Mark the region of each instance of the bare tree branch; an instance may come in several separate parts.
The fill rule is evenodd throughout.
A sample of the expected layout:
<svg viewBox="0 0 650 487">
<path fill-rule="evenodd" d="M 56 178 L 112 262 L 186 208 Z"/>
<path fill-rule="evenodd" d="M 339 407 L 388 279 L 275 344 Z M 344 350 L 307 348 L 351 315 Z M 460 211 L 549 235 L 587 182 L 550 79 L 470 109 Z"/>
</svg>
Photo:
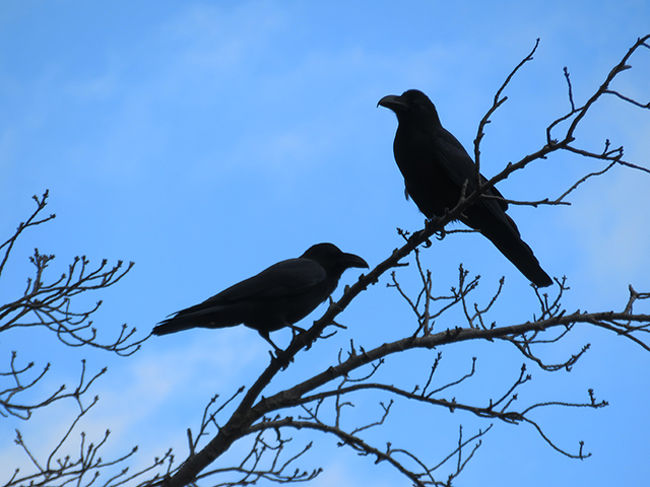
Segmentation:
<svg viewBox="0 0 650 487">
<path fill-rule="evenodd" d="M 557 294 L 553 299 L 534 288 L 540 305 L 538 318 L 514 324 L 502 324 L 490 319 L 490 313 L 503 288 L 503 279 L 487 303 L 480 305 L 469 300 L 479 284 L 479 277 L 470 278 L 467 271 L 460 267 L 458 283 L 448 295 L 432 296 L 432 273 L 421 265 L 418 249 L 419 245 L 430 246 L 432 235 L 447 236 L 445 225 L 455 220 L 489 188 L 519 170 L 560 150 L 603 162 L 604 166 L 581 176 L 556 198 L 505 202 L 532 206 L 566 204 L 566 197 L 593 177 L 606 174 L 615 164 L 649 173 L 649 168 L 623 159 L 622 147 L 612 149 L 608 140 L 602 153 L 575 146 L 576 129 L 595 103 L 608 93 L 639 108 L 648 107 L 610 88 L 617 75 L 628 69 L 631 56 L 641 47 L 647 47 L 648 36 L 639 39 L 609 72 L 600 87 L 581 105 L 575 100 L 568 69 L 563 71 L 568 88 L 569 111 L 555 119 L 546 127 L 546 144 L 504 168 L 489 180 L 480 181 L 477 190 L 461 196 L 457 204 L 443 215 L 426 222 L 423 230 L 413 233 L 398 229 L 405 242 L 342 294 L 309 329 L 294 336 L 286 350 L 273 359 L 255 382 L 247 388 L 233 412 L 217 427 L 215 435 L 201 448 L 194 441 L 190 456 L 160 484 L 173 487 L 191 484 L 204 475 L 206 468 L 235 442 L 253 433 L 284 428 L 310 429 L 331 434 L 359 453 L 390 464 L 416 485 L 451 485 L 451 481 L 465 466 L 481 443 L 475 443 L 468 453 L 462 453 L 482 432 L 465 441 L 460 428 L 457 446 L 443 462 L 455 457 L 455 469 L 444 483 L 432 477 L 433 467 L 409 450 L 394 449 L 389 443 L 385 450 L 372 445 L 360 436 L 369 429 L 381 426 L 389 416 L 393 399 L 379 401 L 382 412 L 378 419 L 360 425 L 344 426 L 343 413 L 354 403 L 353 396 L 371 390 L 393 398 L 419 402 L 454 411 L 464 411 L 480 418 L 496 419 L 505 424 L 529 424 L 550 447 L 571 458 L 586 458 L 581 441 L 575 453 L 557 445 L 530 414 L 547 407 L 580 407 L 596 409 L 607 405 L 606 401 L 595 401 L 591 392 L 587 402 L 537 400 L 517 408 L 520 389 L 531 380 L 524 363 L 515 379 L 498 395 L 479 404 L 438 396 L 474 376 L 475 360 L 469 373 L 444 385 L 431 386 L 442 355 L 435 358 L 423 383 L 410 387 L 373 380 L 382 364 L 392 356 L 418 349 L 438 349 L 446 345 L 473 340 L 511 342 L 525 359 L 548 371 L 570 370 L 588 349 L 588 344 L 560 363 L 548 364 L 536 354 L 535 348 L 556 343 L 578 328 L 597 327 L 616 333 L 649 351 L 650 315 L 633 312 L 633 304 L 650 296 L 630 289 L 630 298 L 623 311 L 565 312 L 560 299 L 567 288 L 565 279 L 557 280 Z M 389 285 L 403 298 L 415 319 L 414 332 L 403 338 L 368 349 L 350 342 L 350 350 L 339 354 L 338 362 L 291 387 L 269 395 L 262 395 L 277 374 L 292 363 L 299 352 L 311 346 L 316 339 L 332 336 L 322 333 L 352 301 L 387 272 L 408 265 L 404 260 L 412 253 L 421 288 L 412 295 L 400 284 L 396 272 L 391 272 Z M 506 100 L 502 93 L 519 69 L 531 60 L 538 46 L 537 41 L 534 48 L 512 71 L 498 90 L 491 106 L 479 124 L 474 150 L 479 180 L 480 144 L 491 116 Z M 441 325 L 440 321 L 449 310 L 459 307 L 467 326 Z M 564 121 L 568 125 L 558 140 L 552 135 Z M 257 470 L 249 468 L 245 482 L 255 477 Z M 352 378 L 362 367 L 369 367 L 361 377 Z M 291 408 L 298 408 L 298 419 L 291 415 Z"/>
<path fill-rule="evenodd" d="M 107 461 L 101 457 L 101 451 L 105 447 L 110 435 L 110 430 L 106 430 L 103 436 L 97 441 L 89 442 L 85 432 L 80 432 L 78 447 L 74 448 L 72 442 L 73 433 L 82 419 L 98 402 L 97 395 L 87 406 L 83 404 L 81 397 L 74 397 L 79 412 L 61 436 L 56 445 L 45 458 L 39 459 L 25 440 L 21 432 L 16 430 L 15 442 L 22 450 L 29 460 L 32 473 L 23 473 L 28 467 L 17 467 L 11 477 L 4 483 L 0 483 L 0 487 L 39 486 L 65 486 L 71 484 L 88 487 L 101 481 L 104 487 L 117 487 L 133 480 L 144 477 L 157 470 L 162 470 L 159 475 L 168 474 L 173 460 L 170 449 L 161 458 L 156 457 L 152 464 L 132 473 L 128 466 L 123 465 L 132 460 L 138 448 L 134 447 L 127 453 Z M 75 449 L 79 452 L 76 456 L 71 454 Z"/>
<path fill-rule="evenodd" d="M 89 308 L 75 309 L 73 298 L 82 294 L 107 288 L 119 282 L 133 267 L 133 261 L 124 268 L 122 260 L 110 267 L 105 259 L 97 267 L 91 268 L 90 262 L 85 256 L 75 257 L 65 273 L 46 282 L 46 271 L 54 259 L 54 255 L 43 254 L 36 248 L 30 261 L 35 267 L 34 276 L 27 279 L 27 285 L 22 295 L 0 306 L 0 333 L 18 327 L 44 327 L 52 331 L 60 341 L 70 346 L 89 346 L 114 352 L 120 355 L 130 355 L 139 349 L 140 345 L 146 338 L 133 340 L 136 328 L 128 329 L 126 324 L 122 325 L 120 333 L 112 342 L 104 343 L 98 342 L 97 331 L 90 317 L 101 307 L 102 301 Z M 17 240 L 26 229 L 50 221 L 54 215 L 40 219 L 40 214 L 47 205 L 48 191 L 40 197 L 33 196 L 37 206 L 32 214 L 0 248 L 6 248 L 0 268 L 1 272 Z"/>
<path fill-rule="evenodd" d="M 188 455 L 176 465 L 171 450 L 140 471 L 128 474 L 126 468 L 103 477 L 105 486 L 117 487 L 122 485 L 180 487 L 188 485 L 243 486 L 261 482 L 289 483 L 314 480 L 322 469 L 297 467 L 314 444 L 309 441 L 298 446 L 287 430 L 324 432 L 357 454 L 388 464 L 415 485 L 450 486 L 480 448 L 485 434 L 493 428 L 528 425 L 549 447 L 570 458 L 587 459 L 582 440 L 574 450 L 561 445 L 547 430 L 539 412 L 549 408 L 600 409 L 608 402 L 596 399 L 591 388 L 586 399 L 536 398 L 530 366 L 549 372 L 571 371 L 589 349 L 588 342 L 559 359 L 547 361 L 541 352 L 580 330 L 605 329 L 650 352 L 650 314 L 643 312 L 650 293 L 629 288 L 629 296 L 619 311 L 567 311 L 561 301 L 568 287 L 566 278 L 556 278 L 553 292 L 533 288 L 539 309 L 509 323 L 493 317 L 496 301 L 502 299 L 505 279 L 501 278 L 484 298 L 476 299 L 481 279 L 459 265 L 458 280 L 447 292 L 434 294 L 435 275 L 421 263 L 421 248 L 433 246 L 432 236 L 440 240 L 467 230 L 445 230 L 448 223 L 457 220 L 495 184 L 560 150 L 598 164 L 578 177 L 555 197 L 533 197 L 526 200 L 503 200 L 507 204 L 532 206 L 569 204 L 567 198 L 586 183 L 618 166 L 650 174 L 650 167 L 623 159 L 624 150 L 606 141 L 602 151 L 579 146 L 575 133 L 594 105 L 606 95 L 642 110 L 650 107 L 613 87 L 617 76 L 630 68 L 631 57 L 648 46 L 649 35 L 638 39 L 605 76 L 600 86 L 583 102 L 575 95 L 568 69 L 563 70 L 570 108 L 545 126 L 545 143 L 487 180 L 480 176 L 481 143 L 491 118 L 507 99 L 503 94 L 519 70 L 532 60 L 540 40 L 506 77 L 478 125 L 474 146 L 477 185 L 466 184 L 456 205 L 441 216 L 428 220 L 420 231 L 412 233 L 398 228 L 403 244 L 346 290 L 309 329 L 294 334 L 288 347 L 273 358 L 252 385 L 243 386 L 223 399 L 216 393 L 205 406 L 198 429 L 187 429 Z M 62 277 L 47 281 L 45 271 L 54 257 L 35 251 L 31 261 L 36 269 L 23 294 L 0 308 L 0 331 L 18 327 L 42 326 L 54 331 L 58 339 L 71 346 L 89 345 L 128 356 L 142 344 L 125 325 L 115 341 L 100 344 L 90 318 L 100 304 L 87 310 L 72 307 L 72 297 L 87 291 L 102 289 L 119 281 L 132 267 L 108 266 L 105 261 L 93 269 L 86 257 L 76 258 Z M 77 387 L 69 393 L 62 388 L 33 403 L 19 402 L 20 392 L 38 383 L 46 375 L 49 365 L 36 372 L 33 364 L 20 365 L 13 354 L 8 371 L 0 374 L 12 384 L 0 393 L 0 413 L 28 418 L 31 410 L 65 398 L 78 401 L 79 415 L 46 459 L 37 458 L 18 432 L 17 440 L 36 473 L 22 476 L 17 469 L 5 487 L 75 483 L 84 487 L 99 483 L 99 474 L 130 459 L 135 450 L 107 463 L 99 458 L 98 451 L 107 441 L 108 433 L 95 444 L 88 444 L 82 432 L 78 459 L 61 456 L 78 422 L 95 403 L 83 407 L 82 396 L 103 371 L 87 380 L 84 363 Z M 273 383 L 280 372 L 296 363 L 300 353 L 344 328 L 335 319 L 362 293 L 388 273 L 388 286 L 396 291 L 414 319 L 401 338 L 364 347 L 352 339 L 331 363 L 296 383 L 279 387 Z M 411 447 L 378 446 L 371 438 L 394 418 L 397 400 L 424 406 L 432 410 L 490 422 L 468 438 L 459 424 L 458 437 L 444 454 L 416 453 Z M 472 341 L 502 344 L 519 352 L 524 363 L 512 367 L 511 374 L 496 378 L 490 393 L 466 393 L 479 378 L 478 359 L 474 357 L 467 369 L 445 378 L 440 370 L 443 346 Z M 415 350 L 436 350 L 415 385 L 411 376 L 388 381 L 383 373 L 387 361 Z M 27 228 L 50 220 L 39 216 L 46 204 L 47 194 L 35 199 L 38 208 L 0 248 L 3 252 L 0 275 L 19 235 Z M 246 444 L 245 454 L 232 464 L 213 464 L 238 441 Z M 403 270 L 414 274 L 418 289 L 414 292 L 401 280 Z M 351 409 L 361 404 L 364 409 L 363 420 L 353 419 Z M 379 397 L 371 410 L 366 397 Z"/>
</svg>

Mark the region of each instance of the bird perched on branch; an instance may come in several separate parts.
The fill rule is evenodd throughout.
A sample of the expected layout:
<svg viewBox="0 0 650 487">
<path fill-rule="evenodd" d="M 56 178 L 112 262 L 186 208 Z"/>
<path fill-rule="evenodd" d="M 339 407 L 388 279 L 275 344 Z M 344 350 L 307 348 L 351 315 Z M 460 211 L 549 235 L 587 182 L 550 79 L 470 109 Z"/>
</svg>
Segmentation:
<svg viewBox="0 0 650 487">
<path fill-rule="evenodd" d="M 470 195 L 477 187 L 477 170 L 474 162 L 457 139 L 441 125 L 435 106 L 423 92 L 411 89 L 400 95 L 386 95 L 377 104 L 393 111 L 397 115 L 398 125 L 393 146 L 395 160 L 404 178 L 407 196 L 411 197 L 426 217 L 440 216 L 457 205 L 464 187 L 466 195 Z M 490 240 L 506 258 L 510 260 L 533 284 L 542 287 L 552 284 L 552 280 L 541 267 L 531 248 L 522 240 L 516 224 L 506 213 L 508 205 L 496 188 L 492 187 L 485 190 L 484 196 L 463 211 L 460 220 L 470 227 L 477 230 Z M 481 183 L 487 181 L 481 174 Z"/>
<path fill-rule="evenodd" d="M 201 303 L 174 313 L 171 317 L 163 321 L 152 330 L 154 335 L 164 335 L 196 327 L 219 328 L 234 326 L 242 324 L 255 330 L 277 350 L 279 349 L 270 338 L 269 332 L 288 326 L 300 330 L 292 325 L 311 312 L 334 291 L 342 274 L 346 269 L 355 267 L 368 268 L 366 261 L 357 255 L 342 252 L 339 248 L 330 243 L 321 243 L 312 246 L 299 257 L 278 262 L 254 276 L 231 286 Z"/>
</svg>

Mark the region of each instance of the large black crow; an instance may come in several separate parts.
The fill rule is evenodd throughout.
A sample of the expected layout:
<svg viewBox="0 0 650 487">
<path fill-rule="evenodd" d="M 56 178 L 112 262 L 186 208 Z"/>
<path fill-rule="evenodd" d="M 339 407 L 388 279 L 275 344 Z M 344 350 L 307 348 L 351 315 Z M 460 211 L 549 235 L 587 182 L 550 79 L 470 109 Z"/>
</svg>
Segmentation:
<svg viewBox="0 0 650 487">
<path fill-rule="evenodd" d="M 398 126 L 393 146 L 395 159 L 404 178 L 407 196 L 411 197 L 427 218 L 441 215 L 458 204 L 464 184 L 468 195 L 476 189 L 476 165 L 457 139 L 441 125 L 435 106 L 423 92 L 411 89 L 399 96 L 389 95 L 382 98 L 377 104 L 394 111 L 398 119 Z M 481 232 L 535 285 L 543 287 L 552 284 L 552 280 L 544 271 L 530 248 L 522 239 L 515 223 L 505 212 L 508 206 L 505 201 L 492 198 L 482 198 L 464 211 L 460 219 L 463 223 Z M 503 198 L 496 188 L 490 188 L 485 193 L 490 196 Z"/>
<path fill-rule="evenodd" d="M 310 313 L 334 291 L 343 272 L 350 267 L 368 267 L 367 263 L 359 256 L 343 252 L 332 243 L 321 243 L 312 246 L 299 257 L 278 262 L 254 276 L 230 287 L 199 304 L 179 311 L 169 318 L 163 321 L 152 330 L 155 335 L 163 335 L 196 327 L 221 328 L 242 324 L 255 330 L 278 351 L 278 347 L 270 340 L 269 332 L 292 325 Z"/>
</svg>

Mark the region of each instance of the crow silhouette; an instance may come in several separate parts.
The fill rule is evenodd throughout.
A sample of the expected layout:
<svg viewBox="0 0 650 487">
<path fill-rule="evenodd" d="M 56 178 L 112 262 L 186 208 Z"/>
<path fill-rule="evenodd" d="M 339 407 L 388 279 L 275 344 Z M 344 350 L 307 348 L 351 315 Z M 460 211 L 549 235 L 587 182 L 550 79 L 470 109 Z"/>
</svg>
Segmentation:
<svg viewBox="0 0 650 487">
<path fill-rule="evenodd" d="M 395 160 L 404 178 L 407 196 L 411 197 L 421 211 L 429 218 L 441 215 L 458 204 L 464 184 L 468 195 L 476 189 L 476 165 L 457 139 L 441 125 L 435 106 L 422 91 L 411 89 L 400 95 L 386 95 L 377 104 L 393 111 L 397 115 L 398 125 L 393 146 Z M 523 241 L 515 223 L 506 213 L 508 206 L 506 202 L 499 199 L 483 197 L 466 209 L 459 219 L 465 224 L 481 233 L 534 284 L 541 287 L 552 285 L 552 280 L 541 267 L 531 248 Z M 486 190 L 486 195 L 499 198 L 503 198 L 497 189 L 493 187 Z M 486 181 L 481 174 L 481 181 Z"/>
<path fill-rule="evenodd" d="M 154 335 L 164 335 L 196 327 L 221 328 L 242 324 L 255 330 L 277 350 L 279 349 L 270 338 L 269 333 L 286 326 L 302 330 L 292 325 L 311 312 L 334 291 L 342 274 L 346 269 L 354 267 L 368 267 L 367 262 L 357 255 L 342 252 L 339 248 L 330 243 L 321 243 L 312 246 L 299 257 L 278 262 L 254 276 L 231 286 L 201 303 L 174 313 L 171 317 L 163 321 L 152 330 Z"/>
</svg>

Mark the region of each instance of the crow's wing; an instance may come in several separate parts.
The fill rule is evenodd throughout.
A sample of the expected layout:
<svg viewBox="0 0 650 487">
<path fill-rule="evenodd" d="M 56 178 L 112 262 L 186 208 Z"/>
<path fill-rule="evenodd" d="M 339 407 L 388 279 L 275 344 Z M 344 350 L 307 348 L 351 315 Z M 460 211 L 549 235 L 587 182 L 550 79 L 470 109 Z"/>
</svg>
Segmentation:
<svg viewBox="0 0 650 487">
<path fill-rule="evenodd" d="M 324 268 L 314 260 L 303 258 L 285 260 L 273 265 L 256 275 L 232 286 L 199 304 L 180 310 L 154 328 L 153 332 L 158 335 L 171 333 L 199 326 L 219 327 L 230 326 L 245 322 L 250 310 L 258 308 L 263 303 L 271 304 L 269 310 L 271 320 L 274 309 L 272 303 L 282 303 L 295 298 L 300 303 L 300 295 L 307 293 L 327 279 L 327 274 Z"/>
<path fill-rule="evenodd" d="M 461 188 L 467 179 L 467 194 L 471 193 L 476 187 L 475 180 L 476 167 L 472 159 L 458 140 L 448 131 L 443 128 L 436 130 L 434 136 L 427 138 L 435 146 L 431 148 L 432 153 L 436 154 L 438 162 L 454 184 Z M 503 211 L 507 210 L 508 206 L 506 201 L 489 198 L 483 198 L 483 202 L 493 211 L 499 212 L 498 206 Z M 486 194 L 498 197 L 503 198 L 500 192 L 494 187 L 488 190 Z M 486 178 L 481 175 L 481 181 L 486 182 Z"/>
<path fill-rule="evenodd" d="M 491 198 L 484 198 L 466 210 L 467 216 L 463 221 L 470 226 L 479 230 L 532 282 L 539 286 L 547 286 L 552 284 L 552 280 L 541 267 L 531 248 L 521 239 L 519 231 L 515 223 L 505 212 L 508 207 L 507 202 Z M 475 189 L 475 164 L 457 139 L 445 129 L 441 129 L 435 139 L 437 160 L 449 177 L 451 181 L 461 187 L 468 179 L 468 192 Z M 496 188 L 492 187 L 485 194 L 504 198 Z M 486 180 L 481 174 L 481 180 Z"/>
<path fill-rule="evenodd" d="M 249 299 L 274 299 L 288 297 L 303 293 L 324 281 L 327 277 L 326 271 L 320 264 L 313 260 L 304 258 L 298 258 L 282 261 L 273 265 L 256 275 L 238 283 L 228 288 L 198 305 L 202 307 L 206 305 L 215 304 L 232 303 Z"/>
</svg>

